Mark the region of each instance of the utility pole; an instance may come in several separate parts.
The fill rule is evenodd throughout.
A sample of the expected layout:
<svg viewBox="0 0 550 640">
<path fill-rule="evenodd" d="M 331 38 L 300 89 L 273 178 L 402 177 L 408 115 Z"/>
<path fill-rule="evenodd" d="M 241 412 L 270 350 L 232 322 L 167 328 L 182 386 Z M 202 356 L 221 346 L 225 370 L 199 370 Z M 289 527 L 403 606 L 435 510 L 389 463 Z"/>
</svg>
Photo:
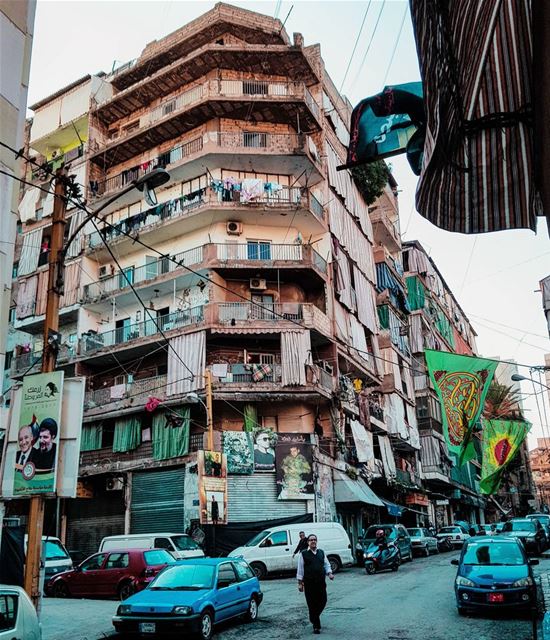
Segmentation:
<svg viewBox="0 0 550 640">
<path fill-rule="evenodd" d="M 213 437 L 213 420 L 212 397 L 212 377 L 210 369 L 205 369 L 205 387 L 206 399 L 207 421 L 208 436 L 207 437 L 207 450 L 212 451 L 214 450 Z"/>
<path fill-rule="evenodd" d="M 59 325 L 59 308 L 61 273 L 63 266 L 60 261 L 62 254 L 64 239 L 66 204 L 66 170 L 62 168 L 56 172 L 54 196 L 54 208 L 52 220 L 52 233 L 50 246 L 46 314 L 44 324 L 43 342 L 42 373 L 54 372 L 58 345 L 52 343 L 58 331 Z M 40 588 L 40 571 L 45 499 L 41 494 L 30 497 L 30 502 L 27 531 L 28 539 L 24 583 L 25 590 L 33 602 L 35 609 L 39 609 L 41 597 Z"/>
</svg>

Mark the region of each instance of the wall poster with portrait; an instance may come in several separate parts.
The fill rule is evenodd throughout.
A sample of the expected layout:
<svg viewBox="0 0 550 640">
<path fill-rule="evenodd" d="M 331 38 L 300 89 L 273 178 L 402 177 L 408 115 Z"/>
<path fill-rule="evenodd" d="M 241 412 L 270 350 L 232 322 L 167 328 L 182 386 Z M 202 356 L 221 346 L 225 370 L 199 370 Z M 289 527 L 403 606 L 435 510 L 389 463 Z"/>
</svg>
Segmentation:
<svg viewBox="0 0 550 640">
<path fill-rule="evenodd" d="M 276 478 L 278 499 L 283 500 L 288 499 L 294 500 L 299 499 L 314 500 L 314 490 L 312 448 L 309 434 L 293 433 L 279 433 L 276 449 Z"/>
<path fill-rule="evenodd" d="M 254 472 L 275 472 L 275 452 L 278 436 L 277 432 L 269 428 L 258 428 L 252 432 L 253 442 L 254 468 Z"/>
<path fill-rule="evenodd" d="M 252 441 L 252 434 L 248 432 L 234 431 L 223 431 L 222 436 L 223 450 L 227 458 L 227 469 L 229 474 L 248 475 L 254 473 L 254 455 Z"/>
<path fill-rule="evenodd" d="M 200 524 L 218 524 L 223 525 L 227 524 L 227 460 L 226 455 L 220 452 L 200 450 L 198 454 L 199 505 L 200 513 Z"/>
</svg>

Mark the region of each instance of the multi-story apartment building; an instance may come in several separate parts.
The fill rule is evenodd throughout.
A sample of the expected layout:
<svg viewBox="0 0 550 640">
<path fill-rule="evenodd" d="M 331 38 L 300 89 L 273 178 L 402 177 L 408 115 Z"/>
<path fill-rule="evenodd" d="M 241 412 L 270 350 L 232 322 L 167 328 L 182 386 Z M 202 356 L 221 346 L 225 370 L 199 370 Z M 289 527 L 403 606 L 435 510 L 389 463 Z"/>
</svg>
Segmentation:
<svg viewBox="0 0 550 640">
<path fill-rule="evenodd" d="M 181 530 L 199 517 L 195 450 L 205 448 L 203 399 L 206 369 L 212 373 L 215 447 L 221 448 L 222 432 L 248 429 L 305 434 L 315 449 L 316 500 L 278 500 L 274 473 L 228 476 L 228 520 L 233 522 L 306 515 L 331 520 L 340 517 L 352 532 L 362 527 L 362 507 L 376 504 L 387 518 L 386 510 L 361 479 L 349 478 L 351 435 L 376 435 L 379 464 L 364 464 L 393 482 L 397 469 L 408 473 L 405 463 L 395 464 L 389 435 L 410 449 L 415 424 L 386 426 L 382 407 L 372 401 L 361 414 L 359 392 L 379 387 L 385 374 L 380 353 L 376 292 L 392 287 L 377 277 L 373 250 L 376 240 L 368 209 L 349 174 L 335 169 L 345 161 L 351 105 L 340 96 L 325 71 L 319 46 L 305 46 L 299 33 L 290 41 L 279 20 L 222 4 L 165 38 L 147 45 L 140 57 L 109 75 L 86 76 L 35 105 L 28 147 L 46 168 L 28 168 L 38 187 L 62 161 L 83 187 L 89 208 L 102 208 L 102 221 L 90 222 L 68 249 L 60 322 L 63 344 L 57 363 L 69 374 L 86 375 L 87 385 L 80 470 L 82 498 L 66 502 L 63 517 L 69 546 L 93 551 L 103 535 L 156 527 Z M 33 346 L 13 355 L 12 374 L 17 378 L 29 369 L 39 351 L 45 299 L 45 265 L 47 261 L 52 202 L 30 189 L 24 194 L 19 208 L 23 232 L 16 264 L 18 288 L 15 327 L 36 336 Z M 133 180 L 160 166 L 170 173 L 170 181 L 157 192 L 158 206 L 145 205 L 136 189 L 114 199 Z M 68 208 L 67 238 L 82 220 L 83 211 Z M 398 255 L 398 236 L 392 224 L 389 253 Z M 179 427 L 166 427 L 168 417 L 180 413 Z M 151 397 L 161 405 L 150 414 Z M 377 219 L 374 228 L 390 224 Z"/>
<path fill-rule="evenodd" d="M 537 447 L 529 452 L 530 464 L 535 485 L 538 510 L 543 511 L 548 511 L 550 504 L 550 446 L 549 438 L 537 438 Z"/>
</svg>

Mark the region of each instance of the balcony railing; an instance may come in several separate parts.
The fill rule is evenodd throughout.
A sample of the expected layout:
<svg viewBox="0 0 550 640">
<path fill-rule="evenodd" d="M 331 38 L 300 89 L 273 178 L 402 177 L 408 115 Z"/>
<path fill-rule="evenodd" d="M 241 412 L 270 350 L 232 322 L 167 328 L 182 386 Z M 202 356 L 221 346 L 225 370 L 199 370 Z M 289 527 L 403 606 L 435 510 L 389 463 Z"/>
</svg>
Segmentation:
<svg viewBox="0 0 550 640">
<path fill-rule="evenodd" d="M 181 310 L 167 315 L 159 316 L 155 321 L 150 319 L 137 323 L 116 328 L 110 331 L 99 333 L 88 333 L 80 338 L 80 354 L 84 355 L 121 344 L 130 342 L 138 339 L 155 335 L 159 332 L 159 328 L 164 332 L 202 322 L 204 317 L 204 309 L 202 305 L 185 310 Z"/>
<path fill-rule="evenodd" d="M 167 375 L 161 375 L 148 378 L 141 379 L 130 382 L 94 390 L 87 391 L 85 395 L 85 401 L 84 408 L 88 410 L 99 407 L 107 411 L 108 405 L 126 399 L 132 399 L 134 403 L 145 401 L 151 394 L 160 399 L 165 398 Z"/>
<path fill-rule="evenodd" d="M 40 350 L 21 354 L 13 359 L 11 367 L 11 376 L 18 376 L 23 374 L 28 371 L 33 371 L 39 367 L 42 359 L 42 351 Z M 72 345 L 63 344 L 60 348 L 56 361 L 57 365 L 67 364 L 76 357 L 76 348 Z"/>
<path fill-rule="evenodd" d="M 298 322 L 303 320 L 303 303 L 260 303 L 256 304 L 245 302 L 232 302 L 230 303 L 218 303 L 219 322 L 222 324 L 233 324 L 234 322 L 265 321 L 272 322 L 291 321 Z"/>
<path fill-rule="evenodd" d="M 281 365 L 275 363 L 269 365 L 270 373 L 262 373 L 262 377 L 255 373 L 253 365 L 248 365 L 237 363 L 228 365 L 227 375 L 223 378 L 219 378 L 219 383 L 223 385 L 230 384 L 246 384 L 255 385 L 261 383 L 277 383 L 281 382 Z"/>
</svg>

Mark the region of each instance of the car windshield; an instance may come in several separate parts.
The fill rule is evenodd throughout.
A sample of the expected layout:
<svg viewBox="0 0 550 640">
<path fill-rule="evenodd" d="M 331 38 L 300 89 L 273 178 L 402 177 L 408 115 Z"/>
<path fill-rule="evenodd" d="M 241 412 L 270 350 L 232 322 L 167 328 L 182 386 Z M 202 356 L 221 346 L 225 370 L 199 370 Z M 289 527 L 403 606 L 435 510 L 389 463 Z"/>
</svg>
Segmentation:
<svg viewBox="0 0 550 640">
<path fill-rule="evenodd" d="M 517 543 L 495 543 L 476 542 L 468 544 L 462 562 L 464 565 L 522 565 L 526 562 Z"/>
<path fill-rule="evenodd" d="M 461 529 L 458 527 L 444 527 L 439 530 L 439 533 L 447 534 L 452 533 L 460 533 Z"/>
<path fill-rule="evenodd" d="M 422 530 L 419 528 L 409 528 L 408 531 L 409 535 L 413 537 L 420 537 L 424 534 L 422 534 Z"/>
<path fill-rule="evenodd" d="M 531 532 L 536 530 L 536 525 L 530 520 L 521 520 L 519 521 L 514 521 L 506 522 L 503 528 L 504 532 L 515 531 L 531 531 Z"/>
<path fill-rule="evenodd" d="M 261 542 L 266 536 L 270 535 L 270 531 L 265 530 L 259 533 L 246 543 L 244 546 L 250 547 L 255 546 Z"/>
<path fill-rule="evenodd" d="M 165 550 L 161 549 L 146 551 L 144 553 L 144 559 L 147 566 L 153 566 L 165 564 L 173 564 L 176 562 L 174 558 L 170 553 Z"/>
<path fill-rule="evenodd" d="M 200 549 L 199 545 L 189 536 L 185 535 L 181 535 L 177 536 L 171 536 L 171 539 L 176 547 L 179 551 L 196 550 Z"/>
<path fill-rule="evenodd" d="M 380 526 L 371 526 L 367 531 L 364 537 L 367 539 L 375 538 L 376 536 L 376 532 L 379 530 L 383 530 L 388 538 L 389 537 L 390 537 L 392 533 L 392 529 L 390 527 Z"/>
<path fill-rule="evenodd" d="M 45 543 L 45 554 L 46 560 L 61 560 L 70 559 L 70 557 L 61 544 L 57 541 L 46 540 Z"/>
<path fill-rule="evenodd" d="M 212 588 L 213 580 L 215 571 L 215 567 L 210 565 L 197 565 L 186 563 L 172 566 L 161 572 L 148 588 L 152 590 L 161 590 L 165 591 L 174 590 L 195 590 L 208 589 Z"/>
</svg>

